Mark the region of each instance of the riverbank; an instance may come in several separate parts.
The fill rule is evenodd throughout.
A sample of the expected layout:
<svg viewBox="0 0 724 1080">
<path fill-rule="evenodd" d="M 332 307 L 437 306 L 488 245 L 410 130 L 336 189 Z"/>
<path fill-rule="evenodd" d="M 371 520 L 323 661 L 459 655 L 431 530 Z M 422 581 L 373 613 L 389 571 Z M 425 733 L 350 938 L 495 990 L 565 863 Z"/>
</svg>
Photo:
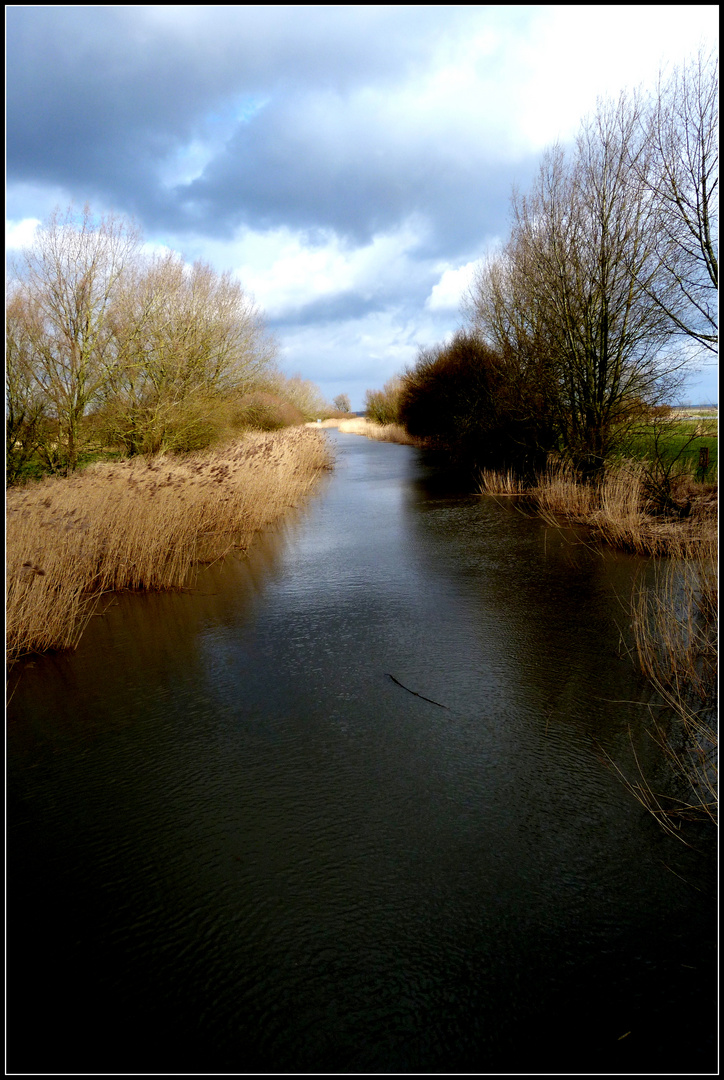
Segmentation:
<svg viewBox="0 0 724 1080">
<path fill-rule="evenodd" d="M 277 520 L 308 495 L 323 471 L 331 467 L 330 451 L 322 436 L 299 427 L 272 433 L 251 432 L 219 450 L 180 457 L 165 455 L 95 465 L 69 478 L 51 478 L 6 492 L 6 554 L 7 576 L 6 641 L 9 663 L 26 653 L 74 647 L 102 594 L 125 589 L 163 590 L 189 586 L 199 565 L 220 559 L 232 549 L 246 550 L 257 532 Z"/>
<path fill-rule="evenodd" d="M 608 467 L 600 483 L 585 484 L 569 469 L 561 465 L 552 465 L 530 485 L 525 485 L 512 475 L 483 470 L 480 477 L 479 493 L 519 498 L 554 526 L 569 523 L 586 525 L 591 531 L 592 537 L 619 549 L 646 556 L 673 555 L 679 557 L 696 557 L 702 552 L 715 553 L 717 542 L 718 489 L 716 484 L 699 483 L 691 476 L 681 475 L 658 485 L 641 462 L 625 461 Z"/>
<path fill-rule="evenodd" d="M 352 417 L 348 419 L 331 418 L 306 425 L 311 428 L 336 428 L 341 432 L 361 435 L 376 441 L 382 441 L 400 444 L 417 446 L 421 445 L 420 441 L 409 435 L 400 424 L 390 424 L 382 425 L 362 417 Z"/>
<path fill-rule="evenodd" d="M 663 560 L 652 584 L 634 591 L 631 614 L 637 664 L 653 685 L 664 709 L 678 720 L 673 728 L 653 718 L 651 733 L 684 783 L 683 798 L 662 800 L 643 771 L 625 782 L 634 795 L 671 832 L 676 835 L 683 819 L 702 817 L 718 821 L 718 747 L 717 722 L 718 620 L 718 491 L 716 483 L 702 483 L 685 471 L 656 484 L 645 463 L 626 461 L 609 466 L 599 484 L 585 484 L 564 466 L 552 466 L 527 487 L 512 475 L 483 471 L 479 493 L 517 498 L 555 528 L 574 523 L 588 528 L 591 540 L 622 550 Z"/>
</svg>

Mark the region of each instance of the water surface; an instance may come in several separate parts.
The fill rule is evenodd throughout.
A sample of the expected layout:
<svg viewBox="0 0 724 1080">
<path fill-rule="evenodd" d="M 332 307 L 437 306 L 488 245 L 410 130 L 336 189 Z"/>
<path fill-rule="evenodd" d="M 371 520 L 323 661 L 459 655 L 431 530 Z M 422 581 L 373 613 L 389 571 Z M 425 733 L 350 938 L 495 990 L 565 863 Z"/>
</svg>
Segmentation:
<svg viewBox="0 0 724 1080">
<path fill-rule="evenodd" d="M 204 572 L 194 593 L 119 597 L 92 622 L 76 653 L 36 659 L 16 669 L 8 711 L 8 1064 L 11 1071 L 240 1072 L 702 1072 L 716 1069 L 716 905 L 712 843 L 702 834 L 691 849 L 665 835 L 606 763 L 607 756 L 635 778 L 634 751 L 652 783 L 669 783 L 650 737 L 649 693 L 626 654 L 628 598 L 641 561 L 591 549 L 502 503 L 454 491 L 417 450 L 336 434 L 337 468 L 303 512 L 257 544 L 251 556 Z"/>
</svg>

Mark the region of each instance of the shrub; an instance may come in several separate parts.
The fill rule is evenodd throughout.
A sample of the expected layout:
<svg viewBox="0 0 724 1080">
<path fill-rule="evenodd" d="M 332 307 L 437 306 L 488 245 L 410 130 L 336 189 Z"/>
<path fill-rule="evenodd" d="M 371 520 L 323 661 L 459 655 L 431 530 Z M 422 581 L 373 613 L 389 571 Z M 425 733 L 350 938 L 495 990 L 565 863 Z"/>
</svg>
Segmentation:
<svg viewBox="0 0 724 1080">
<path fill-rule="evenodd" d="M 399 423 L 399 402 L 402 389 L 403 381 L 399 376 L 395 376 L 384 385 L 383 389 L 378 391 L 368 390 L 365 395 L 365 417 L 370 420 L 382 425 Z"/>
<path fill-rule="evenodd" d="M 547 454 L 555 443 L 555 435 L 542 390 L 529 378 L 522 378 L 518 369 L 473 334 L 460 330 L 449 345 L 422 350 L 415 366 L 405 375 L 399 400 L 399 418 L 411 435 L 431 440 L 462 463 L 494 469 L 512 469 L 531 475 L 544 464 Z"/>
<path fill-rule="evenodd" d="M 303 424 L 305 420 L 304 414 L 293 404 L 272 393 L 261 391 L 246 395 L 240 400 L 235 419 L 238 426 L 264 431 L 270 431 L 292 426 Z"/>
</svg>

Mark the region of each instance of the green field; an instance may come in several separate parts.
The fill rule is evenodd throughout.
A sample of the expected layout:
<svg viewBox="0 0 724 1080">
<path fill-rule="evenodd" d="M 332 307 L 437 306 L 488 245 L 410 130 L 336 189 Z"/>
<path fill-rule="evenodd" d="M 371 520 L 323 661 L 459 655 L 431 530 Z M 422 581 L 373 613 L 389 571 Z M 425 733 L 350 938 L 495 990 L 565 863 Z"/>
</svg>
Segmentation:
<svg viewBox="0 0 724 1080">
<path fill-rule="evenodd" d="M 673 465 L 675 471 L 689 472 L 699 479 L 712 483 L 718 480 L 718 427 L 716 414 L 702 415 L 697 411 L 696 415 L 675 416 L 665 422 L 645 425 L 629 432 L 623 440 L 621 450 L 624 455 L 639 460 L 658 460 L 666 467 Z"/>
</svg>

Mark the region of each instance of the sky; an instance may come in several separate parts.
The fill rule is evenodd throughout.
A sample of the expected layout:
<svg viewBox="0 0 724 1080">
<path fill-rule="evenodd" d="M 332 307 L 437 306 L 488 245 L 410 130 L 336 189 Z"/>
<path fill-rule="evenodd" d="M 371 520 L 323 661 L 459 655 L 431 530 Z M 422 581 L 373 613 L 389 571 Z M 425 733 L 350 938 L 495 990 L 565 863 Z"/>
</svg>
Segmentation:
<svg viewBox="0 0 724 1080">
<path fill-rule="evenodd" d="M 255 299 L 278 343 L 281 369 L 314 380 L 328 400 L 347 392 L 354 410 L 364 409 L 364 394 L 414 362 L 419 348 L 444 341 L 464 322 L 460 303 L 476 263 L 508 237 L 511 192 L 529 187 L 547 145 L 570 141 L 599 96 L 654 84 L 658 71 L 718 42 L 718 6 L 708 6 L 153 6 L 11 6 L 6 6 L 6 235 L 8 252 L 32 242 L 33 230 L 56 207 L 89 203 L 94 213 L 115 212 L 135 218 L 150 250 L 166 247 L 234 274 Z M 681 401 L 717 402 L 717 369 L 709 363 L 690 378 Z"/>
</svg>

